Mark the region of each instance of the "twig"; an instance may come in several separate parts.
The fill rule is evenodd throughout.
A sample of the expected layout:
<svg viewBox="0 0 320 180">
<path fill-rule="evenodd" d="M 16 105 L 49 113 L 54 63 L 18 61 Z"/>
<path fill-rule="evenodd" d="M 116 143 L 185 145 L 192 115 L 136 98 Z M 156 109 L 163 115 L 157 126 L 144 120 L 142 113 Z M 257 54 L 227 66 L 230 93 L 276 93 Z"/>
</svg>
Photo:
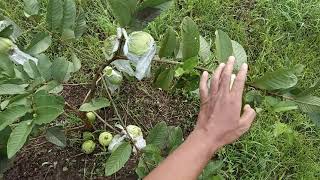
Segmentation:
<svg viewBox="0 0 320 180">
<path fill-rule="evenodd" d="M 158 58 L 160 57 L 155 57 L 153 60 L 153 61 L 161 63 L 173 64 L 174 65 L 180 65 L 184 64 L 182 62 L 174 61 L 166 60 Z M 213 70 L 208 69 L 201 67 L 198 66 L 194 68 L 200 71 L 205 71 L 209 72 L 209 73 L 213 71 Z"/>
<path fill-rule="evenodd" d="M 117 133 L 122 133 L 113 127 L 100 116 L 95 112 L 93 112 L 99 120 L 103 122 L 104 124 Z"/>
<path fill-rule="evenodd" d="M 70 84 L 67 83 L 65 84 L 61 84 L 64 86 L 78 86 L 85 85 L 89 85 L 89 83 L 79 83 L 75 84 L 69 83 Z"/>
</svg>

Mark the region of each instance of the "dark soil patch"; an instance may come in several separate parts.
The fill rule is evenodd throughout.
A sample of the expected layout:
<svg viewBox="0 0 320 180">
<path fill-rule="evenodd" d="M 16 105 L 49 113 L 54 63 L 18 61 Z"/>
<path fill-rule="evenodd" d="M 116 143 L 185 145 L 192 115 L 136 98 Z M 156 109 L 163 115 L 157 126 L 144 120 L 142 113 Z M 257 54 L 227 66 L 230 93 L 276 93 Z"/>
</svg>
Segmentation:
<svg viewBox="0 0 320 180">
<path fill-rule="evenodd" d="M 75 132 L 66 134 L 70 140 L 69 144 L 66 148 L 62 149 L 46 141 L 44 137 L 40 137 L 35 139 L 31 139 L 28 144 L 17 154 L 14 164 L 4 175 L 5 179 L 13 180 L 17 179 L 21 180 L 26 179 L 70 179 L 74 180 L 81 179 L 137 179 L 134 170 L 138 162 L 137 157 L 132 157 L 123 169 L 111 177 L 98 176 L 104 173 L 103 163 L 106 159 L 105 155 L 100 155 L 101 151 L 97 149 L 90 155 L 86 155 L 81 152 L 81 141 L 73 140 L 80 137 L 81 132 Z M 179 125 L 185 130 L 186 134 L 192 129 L 198 107 L 181 96 L 155 89 L 150 86 L 151 82 L 131 82 L 123 86 L 120 92 L 119 96 L 115 96 L 115 101 L 118 106 L 120 113 L 127 124 L 137 124 L 145 129 L 149 129 L 155 125 L 158 121 L 166 121 L 168 125 Z M 63 92 L 66 102 L 79 108 L 89 88 L 80 86 L 65 86 Z M 116 123 L 114 114 L 110 107 L 98 113 L 112 124 Z M 103 129 L 103 127 L 99 122 L 95 125 L 97 129 Z"/>
</svg>

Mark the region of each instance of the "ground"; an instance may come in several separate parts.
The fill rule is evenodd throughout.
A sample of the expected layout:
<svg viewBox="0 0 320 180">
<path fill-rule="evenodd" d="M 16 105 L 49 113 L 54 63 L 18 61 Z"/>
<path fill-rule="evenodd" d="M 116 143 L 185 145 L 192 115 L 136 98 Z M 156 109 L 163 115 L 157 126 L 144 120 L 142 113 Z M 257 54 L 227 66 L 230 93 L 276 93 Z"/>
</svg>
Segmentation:
<svg viewBox="0 0 320 180">
<path fill-rule="evenodd" d="M 216 29 L 221 29 L 229 34 L 231 38 L 241 43 L 246 50 L 249 57 L 248 62 L 250 67 L 248 82 L 265 73 L 283 67 L 292 67 L 297 64 L 305 64 L 305 70 L 299 77 L 299 87 L 309 87 L 319 76 L 320 53 L 319 49 L 320 39 L 320 2 L 316 0 L 303 1 L 299 0 L 294 1 L 290 0 L 275 1 L 263 0 L 259 1 L 251 0 L 228 0 L 224 1 L 210 0 L 179 0 L 171 10 L 165 13 L 146 28 L 158 41 L 169 24 L 178 30 L 183 17 L 190 16 L 198 25 L 202 35 L 208 40 L 214 40 Z M 259 106 L 262 110 L 258 115 L 250 131 L 238 141 L 221 149 L 215 158 L 223 160 L 224 164 L 221 173 L 227 179 L 320 179 L 320 131 L 306 115 L 298 111 L 293 111 L 282 113 L 274 113 L 263 103 Z M 31 178 L 40 179 L 44 177 L 54 179 L 58 176 L 71 179 L 96 177 L 101 171 L 101 163 L 104 159 L 98 155 L 87 156 L 81 153 L 79 140 L 75 138 L 79 131 L 75 130 L 67 135 L 70 136 L 69 145 L 66 149 L 60 149 L 40 139 L 31 139 L 28 145 L 18 154 L 14 166 L 4 174 L 7 179 L 24 179 Z M 164 120 L 171 124 L 181 125 L 186 134 L 191 131 L 197 116 L 198 104 L 197 99 L 187 94 L 179 92 L 164 92 L 154 88 L 150 84 L 151 79 L 139 83 L 133 82 L 125 84 L 116 100 L 128 122 L 138 121 L 144 129 L 148 129 L 160 120 Z M 87 0 L 82 0 L 81 5 L 87 14 L 89 28 L 87 33 L 72 48 L 83 63 L 82 69 L 75 76 L 70 83 L 86 83 L 92 78 L 94 70 L 104 59 L 101 49 L 104 39 L 115 32 L 115 23 L 112 18 L 107 12 L 105 2 L 98 0 L 94 3 Z M 23 4 L 18 0 L 7 1 L 0 0 L 0 12 L 11 18 L 24 29 L 30 29 L 34 33 L 44 30 L 45 22 L 44 16 L 31 20 L 24 17 L 23 12 Z M 87 91 L 86 87 L 72 86 L 65 86 L 64 94 L 67 100 L 77 105 L 81 105 L 81 99 Z M 51 56 L 71 53 L 69 46 L 56 43 L 47 51 Z M 135 179 L 132 168 L 135 161 L 134 157 L 118 175 L 109 179 L 126 179 L 128 175 Z M 281 122 L 294 132 L 290 135 L 275 136 L 276 125 Z M 71 128 L 79 126 L 77 119 L 72 116 L 60 117 L 60 123 Z M 26 46 L 31 37 L 30 33 L 22 36 L 20 46 Z M 106 117 L 112 117 L 113 113 L 110 109 L 100 113 Z M 42 0 L 42 13 L 44 13 L 46 0 Z M 68 171 L 62 171 L 63 167 L 67 167 Z"/>
</svg>

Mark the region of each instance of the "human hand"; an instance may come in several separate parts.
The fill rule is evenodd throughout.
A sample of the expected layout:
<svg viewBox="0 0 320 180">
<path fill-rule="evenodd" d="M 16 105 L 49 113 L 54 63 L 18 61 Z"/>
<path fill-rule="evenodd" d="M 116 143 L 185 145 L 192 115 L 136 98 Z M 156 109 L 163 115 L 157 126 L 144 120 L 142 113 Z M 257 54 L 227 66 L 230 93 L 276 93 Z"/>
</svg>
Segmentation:
<svg viewBox="0 0 320 180">
<path fill-rule="evenodd" d="M 200 97 L 201 101 L 200 110 L 196 127 L 194 131 L 204 133 L 204 138 L 209 138 L 209 142 L 212 142 L 212 151 L 214 151 L 218 148 L 231 143 L 237 139 L 249 129 L 256 115 L 255 111 L 248 105 L 244 105 L 243 112 L 241 116 L 242 96 L 244 88 L 248 66 L 247 64 L 243 64 L 237 75 L 231 90 L 230 89 L 230 81 L 235 59 L 232 55 L 226 64 L 220 64 L 213 74 L 210 87 L 209 90 L 207 85 L 208 77 L 208 72 L 203 72 L 200 82 Z"/>
</svg>

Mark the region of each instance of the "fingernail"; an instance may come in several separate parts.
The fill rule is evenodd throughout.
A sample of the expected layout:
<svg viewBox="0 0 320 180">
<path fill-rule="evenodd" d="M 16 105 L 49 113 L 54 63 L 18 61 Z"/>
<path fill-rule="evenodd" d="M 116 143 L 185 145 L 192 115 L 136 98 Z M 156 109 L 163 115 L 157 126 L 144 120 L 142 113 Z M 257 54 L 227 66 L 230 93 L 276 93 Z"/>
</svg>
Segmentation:
<svg viewBox="0 0 320 180">
<path fill-rule="evenodd" d="M 205 70 L 203 73 L 204 76 L 208 74 L 207 70 L 206 72 Z"/>
<path fill-rule="evenodd" d="M 248 64 L 247 63 L 243 63 L 241 67 L 241 68 L 245 70 L 246 69 L 248 68 Z"/>
<path fill-rule="evenodd" d="M 220 66 L 223 67 L 225 66 L 225 63 L 221 63 Z"/>
<path fill-rule="evenodd" d="M 230 56 L 228 60 L 229 63 L 233 63 L 235 61 L 235 57 L 234 56 Z"/>
</svg>

